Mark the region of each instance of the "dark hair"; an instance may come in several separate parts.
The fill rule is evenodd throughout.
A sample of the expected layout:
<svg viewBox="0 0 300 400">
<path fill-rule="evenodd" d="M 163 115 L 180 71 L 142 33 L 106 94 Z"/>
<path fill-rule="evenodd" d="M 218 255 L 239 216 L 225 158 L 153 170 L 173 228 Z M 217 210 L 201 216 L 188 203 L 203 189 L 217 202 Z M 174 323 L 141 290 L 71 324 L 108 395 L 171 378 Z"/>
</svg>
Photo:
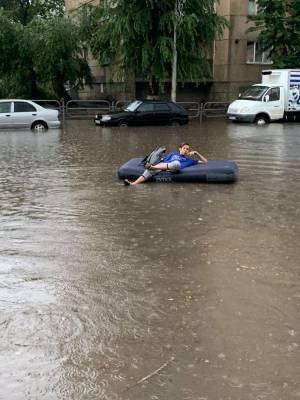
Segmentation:
<svg viewBox="0 0 300 400">
<path fill-rule="evenodd" d="M 180 148 L 181 148 L 186 145 L 190 146 L 189 143 L 185 142 L 184 142 L 180 144 L 179 147 Z"/>
</svg>

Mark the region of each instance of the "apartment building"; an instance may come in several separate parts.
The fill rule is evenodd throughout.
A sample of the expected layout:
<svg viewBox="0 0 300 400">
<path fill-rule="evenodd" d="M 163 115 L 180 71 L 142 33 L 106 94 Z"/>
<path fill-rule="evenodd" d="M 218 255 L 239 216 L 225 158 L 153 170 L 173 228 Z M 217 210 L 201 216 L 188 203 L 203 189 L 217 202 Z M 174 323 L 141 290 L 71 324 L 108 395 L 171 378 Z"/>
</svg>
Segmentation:
<svg viewBox="0 0 300 400">
<path fill-rule="evenodd" d="M 249 15 L 254 15 L 257 11 L 256 0 L 220 0 L 216 7 L 218 14 L 227 18 L 230 26 L 224 33 L 222 38 L 215 39 L 212 62 L 213 68 L 213 81 L 205 85 L 196 85 L 190 81 L 183 86 L 178 84 L 177 99 L 181 101 L 226 101 L 234 99 L 243 88 L 249 85 L 260 81 L 262 69 L 270 68 L 271 63 L 266 54 L 261 51 L 257 40 L 258 32 L 248 33 L 250 25 L 247 21 Z M 94 89 L 86 88 L 79 93 L 80 98 L 107 98 L 128 99 L 136 97 L 144 97 L 147 90 L 147 84 L 141 80 L 121 82 L 114 78 L 113 67 L 109 65 L 100 67 L 96 61 L 90 58 L 90 64 L 94 80 Z M 70 13 L 85 4 L 104 5 L 107 0 L 65 0 L 66 10 Z M 166 97 L 170 94 L 167 86 Z"/>
<path fill-rule="evenodd" d="M 223 37 L 215 41 L 214 53 L 213 72 L 214 80 L 210 96 L 215 99 L 229 100 L 234 99 L 241 89 L 249 85 L 260 81 L 262 69 L 268 69 L 272 63 L 264 52 L 262 52 L 257 42 L 258 32 L 247 32 L 251 24 L 247 23 L 248 15 L 256 15 L 257 9 L 256 0 L 220 0 L 217 10 L 218 14 L 226 17 L 230 24 L 230 28 L 225 31 Z"/>
</svg>

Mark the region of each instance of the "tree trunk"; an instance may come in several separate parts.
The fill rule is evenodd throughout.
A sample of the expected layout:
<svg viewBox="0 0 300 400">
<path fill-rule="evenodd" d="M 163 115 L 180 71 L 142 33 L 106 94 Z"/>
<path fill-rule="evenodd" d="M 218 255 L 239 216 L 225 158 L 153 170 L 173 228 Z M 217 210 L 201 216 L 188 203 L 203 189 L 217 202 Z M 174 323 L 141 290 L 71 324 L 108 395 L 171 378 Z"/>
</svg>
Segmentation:
<svg viewBox="0 0 300 400">
<path fill-rule="evenodd" d="M 33 67 L 29 69 L 28 74 L 26 78 L 28 79 L 28 88 L 30 92 L 31 96 L 30 94 L 31 99 L 36 99 L 40 97 L 39 94 L 39 90 L 37 84 L 37 79 L 36 74 L 33 68 Z"/>
<path fill-rule="evenodd" d="M 175 20 L 174 24 L 173 41 L 173 57 L 172 76 L 172 83 L 171 96 L 171 100 L 174 102 L 176 102 L 176 97 L 177 77 L 177 25 Z"/>
<path fill-rule="evenodd" d="M 27 24 L 29 21 L 29 10 L 30 4 L 29 0 L 21 1 L 19 0 L 20 10 L 20 20 L 23 25 L 27 25 Z"/>
<path fill-rule="evenodd" d="M 148 97 L 150 98 L 150 97 L 154 99 L 159 97 L 159 84 L 157 79 L 153 76 L 152 76 L 150 80 L 149 85 L 150 92 Z"/>
<path fill-rule="evenodd" d="M 65 102 L 66 102 L 72 99 L 71 98 L 66 89 L 64 85 L 59 82 L 53 82 L 53 89 L 56 95 L 57 99 L 61 100 L 63 98 Z"/>
</svg>

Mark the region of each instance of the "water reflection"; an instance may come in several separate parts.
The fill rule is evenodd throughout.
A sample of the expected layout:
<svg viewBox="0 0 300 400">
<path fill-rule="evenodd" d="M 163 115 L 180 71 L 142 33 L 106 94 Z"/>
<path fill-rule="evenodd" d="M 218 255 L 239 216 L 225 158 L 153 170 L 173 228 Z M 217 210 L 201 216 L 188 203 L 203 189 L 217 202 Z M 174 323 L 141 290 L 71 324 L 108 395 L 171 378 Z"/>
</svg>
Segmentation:
<svg viewBox="0 0 300 400">
<path fill-rule="evenodd" d="M 299 391 L 297 370 L 299 286 L 298 282 L 299 188 L 299 124 L 272 124 L 265 127 L 231 124 L 214 120 L 182 127 L 99 128 L 86 121 L 68 121 L 63 130 L 34 133 L 27 131 L 0 132 L 0 203 L 1 207 L 0 290 L 0 328 L 1 332 L 0 383 L 2 397 L 11 399 L 58 398 L 115 399 L 168 398 L 172 399 L 261 398 L 296 398 Z M 117 168 L 129 158 L 145 154 L 158 145 L 165 145 L 172 151 L 181 141 L 187 141 L 209 158 L 237 160 L 240 170 L 240 180 L 235 184 L 147 184 L 127 189 L 116 178 Z M 150 375 L 173 357 L 158 374 Z M 148 379 L 137 385 L 140 379 L 149 375 Z"/>
</svg>

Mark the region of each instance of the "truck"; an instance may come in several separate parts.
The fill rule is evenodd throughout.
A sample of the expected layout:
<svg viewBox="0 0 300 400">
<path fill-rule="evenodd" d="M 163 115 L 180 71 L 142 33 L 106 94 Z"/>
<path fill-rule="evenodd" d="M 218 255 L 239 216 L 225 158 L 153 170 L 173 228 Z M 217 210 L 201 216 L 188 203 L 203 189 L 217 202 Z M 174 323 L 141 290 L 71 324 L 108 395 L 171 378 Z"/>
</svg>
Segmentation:
<svg viewBox="0 0 300 400">
<path fill-rule="evenodd" d="M 273 70 L 263 70 L 261 83 L 250 86 L 242 93 L 240 93 L 238 99 L 232 102 L 229 106 L 227 112 L 227 118 L 232 121 L 241 121 L 260 124 L 261 125 L 279 120 L 286 121 L 300 121 L 300 69 L 275 69 Z"/>
</svg>

